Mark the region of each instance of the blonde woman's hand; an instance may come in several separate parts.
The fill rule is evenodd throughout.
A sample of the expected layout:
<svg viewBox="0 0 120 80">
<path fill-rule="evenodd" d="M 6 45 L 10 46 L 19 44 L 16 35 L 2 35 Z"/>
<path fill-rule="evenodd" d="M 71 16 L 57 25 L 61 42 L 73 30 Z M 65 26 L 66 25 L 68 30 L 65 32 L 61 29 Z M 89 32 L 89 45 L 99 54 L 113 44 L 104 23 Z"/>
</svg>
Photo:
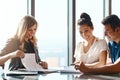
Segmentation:
<svg viewBox="0 0 120 80">
<path fill-rule="evenodd" d="M 43 66 L 42 67 L 42 68 L 47 69 L 48 69 L 48 65 L 47 62 L 42 61 L 38 63 L 40 64 L 39 65 Z"/>
<path fill-rule="evenodd" d="M 14 51 L 16 52 L 10 53 L 11 57 L 11 58 L 20 57 L 20 58 L 24 58 L 24 56 L 25 56 L 23 51 L 19 50 Z"/>
</svg>

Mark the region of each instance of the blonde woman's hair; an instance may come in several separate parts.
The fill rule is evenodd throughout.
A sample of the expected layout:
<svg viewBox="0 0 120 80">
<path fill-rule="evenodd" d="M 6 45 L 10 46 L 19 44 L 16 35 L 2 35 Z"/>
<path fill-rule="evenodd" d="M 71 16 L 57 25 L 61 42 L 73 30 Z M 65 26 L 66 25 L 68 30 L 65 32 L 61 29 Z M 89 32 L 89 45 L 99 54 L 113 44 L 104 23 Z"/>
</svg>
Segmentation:
<svg viewBox="0 0 120 80">
<path fill-rule="evenodd" d="M 25 40 L 25 35 L 27 30 L 31 27 L 36 24 L 37 25 L 38 25 L 37 22 L 34 17 L 27 15 L 25 16 L 24 16 L 22 20 L 21 20 L 16 33 L 14 37 L 18 38 L 20 41 L 20 46 L 19 46 L 22 51 L 24 46 Z M 35 35 L 34 34 L 31 40 L 35 47 L 38 47 L 36 45 L 37 39 Z"/>
</svg>

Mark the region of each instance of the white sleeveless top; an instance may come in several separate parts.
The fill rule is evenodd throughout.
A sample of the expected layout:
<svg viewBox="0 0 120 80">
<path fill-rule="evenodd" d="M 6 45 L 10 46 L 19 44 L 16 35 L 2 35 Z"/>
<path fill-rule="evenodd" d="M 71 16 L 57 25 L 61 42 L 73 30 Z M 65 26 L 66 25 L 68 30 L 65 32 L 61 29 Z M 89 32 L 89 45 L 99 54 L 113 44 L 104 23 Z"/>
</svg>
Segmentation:
<svg viewBox="0 0 120 80">
<path fill-rule="evenodd" d="M 84 52 L 83 48 L 84 42 L 79 42 L 77 46 L 76 47 L 74 56 L 75 58 L 75 62 L 77 62 L 81 61 L 86 64 L 90 64 L 98 61 L 101 53 L 103 51 L 108 50 L 108 47 L 106 41 L 104 39 L 100 39 L 96 38 L 93 43 L 92 45 L 86 53 Z"/>
</svg>

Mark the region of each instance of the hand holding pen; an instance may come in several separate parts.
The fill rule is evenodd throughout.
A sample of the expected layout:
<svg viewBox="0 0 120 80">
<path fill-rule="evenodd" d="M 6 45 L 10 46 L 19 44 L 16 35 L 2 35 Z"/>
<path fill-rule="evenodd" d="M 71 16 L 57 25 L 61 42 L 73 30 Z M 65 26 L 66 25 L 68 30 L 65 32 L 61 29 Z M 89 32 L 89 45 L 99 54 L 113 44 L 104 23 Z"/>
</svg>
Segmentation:
<svg viewBox="0 0 120 80">
<path fill-rule="evenodd" d="M 82 62 L 75 62 L 69 65 L 72 65 L 70 66 L 78 65 Z"/>
</svg>

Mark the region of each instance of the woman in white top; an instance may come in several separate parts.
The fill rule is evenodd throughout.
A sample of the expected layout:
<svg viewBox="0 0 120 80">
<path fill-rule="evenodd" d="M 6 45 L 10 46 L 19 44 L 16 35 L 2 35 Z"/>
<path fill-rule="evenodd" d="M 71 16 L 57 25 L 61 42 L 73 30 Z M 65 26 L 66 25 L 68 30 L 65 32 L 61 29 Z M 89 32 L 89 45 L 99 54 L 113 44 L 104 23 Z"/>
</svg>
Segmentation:
<svg viewBox="0 0 120 80">
<path fill-rule="evenodd" d="M 85 63 L 88 67 L 96 67 L 101 66 L 106 64 L 107 54 L 108 47 L 106 41 L 102 39 L 99 39 L 93 35 L 93 31 L 94 29 L 90 16 L 86 13 L 82 13 L 79 20 L 78 21 L 77 25 L 78 25 L 79 32 L 81 36 L 85 41 L 81 42 L 80 41 L 76 47 L 74 56 L 75 58 L 75 62 L 73 63 L 78 64 L 81 62 Z"/>
</svg>

